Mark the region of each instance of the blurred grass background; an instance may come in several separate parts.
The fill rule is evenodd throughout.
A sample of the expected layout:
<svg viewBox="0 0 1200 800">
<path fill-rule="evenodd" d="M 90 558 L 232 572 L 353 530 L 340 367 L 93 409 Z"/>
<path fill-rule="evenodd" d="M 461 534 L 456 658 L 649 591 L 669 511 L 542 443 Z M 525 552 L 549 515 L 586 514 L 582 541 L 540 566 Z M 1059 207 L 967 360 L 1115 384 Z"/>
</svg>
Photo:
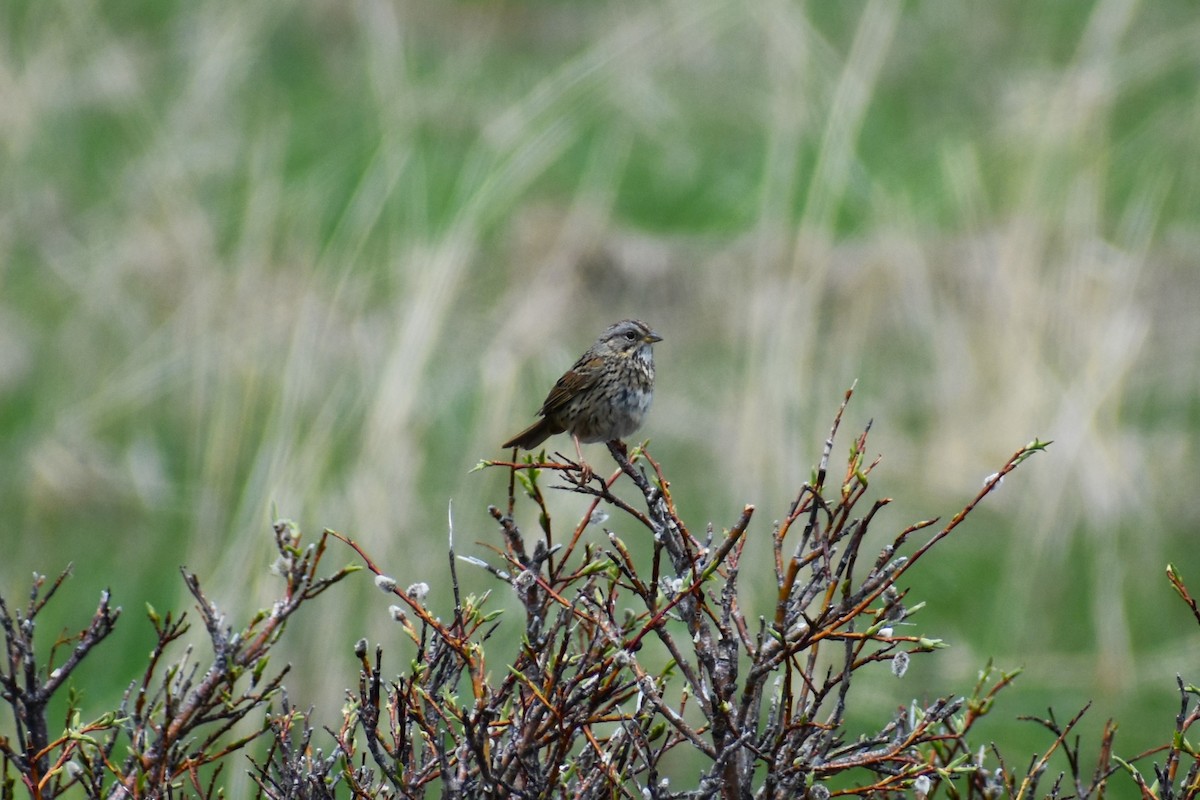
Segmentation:
<svg viewBox="0 0 1200 800">
<path fill-rule="evenodd" d="M 1196 680 L 1197 632 L 1161 574 L 1169 559 L 1199 588 L 1196 431 L 1200 430 L 1200 157 L 1200 21 L 1190 0 L 1055 3 L 843 2 L 301 2 L 9 0 L 0 18 L 0 585 L 11 600 L 24 596 L 30 572 L 76 567 L 58 610 L 63 628 L 78 629 L 106 585 L 130 615 L 86 675 L 91 701 L 112 702 L 141 663 L 152 639 L 141 606 L 187 607 L 176 567 L 185 563 L 238 622 L 271 597 L 269 522 L 278 515 L 357 537 L 404 584 L 425 579 L 446 609 L 446 506 L 453 498 L 458 552 L 483 555 L 475 541 L 499 541 L 485 505 L 503 502 L 506 474 L 467 471 L 530 420 L 548 386 L 609 321 L 635 315 L 660 330 L 658 394 L 645 430 L 694 529 L 731 523 L 747 501 L 760 508 L 750 552 L 765 565 L 770 526 L 811 471 L 842 391 L 860 380 L 842 441 L 873 417 L 874 484 L 896 500 L 881 529 L 957 510 L 1007 455 L 1037 435 L 1056 444 L 1016 473 L 971 522 L 911 575 L 920 631 L 954 645 L 862 695 L 863 726 L 878 725 L 908 699 L 967 692 L 984 661 L 1028 668 L 987 729 L 1017 762 L 1047 739 L 1014 717 L 1054 705 L 1064 719 L 1091 698 L 1090 731 L 1115 715 L 1124 755 L 1167 741 L 1175 708 L 1174 673 Z M 322 599 L 289 634 L 293 695 L 335 714 L 355 673 L 350 644 L 361 635 L 388 642 L 398 671 L 404 650 L 367 578 Z M 577 497 L 554 496 L 564 525 L 584 507 Z M 745 605 L 769 602 L 763 580 L 745 582 Z M 470 589 L 493 585 L 464 571 Z"/>
</svg>

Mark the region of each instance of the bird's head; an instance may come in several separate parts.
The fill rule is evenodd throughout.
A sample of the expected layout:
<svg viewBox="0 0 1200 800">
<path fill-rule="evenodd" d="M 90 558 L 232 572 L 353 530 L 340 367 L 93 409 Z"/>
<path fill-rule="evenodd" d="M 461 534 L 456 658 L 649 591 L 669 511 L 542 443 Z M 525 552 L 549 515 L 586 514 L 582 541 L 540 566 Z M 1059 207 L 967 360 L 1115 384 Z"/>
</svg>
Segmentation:
<svg viewBox="0 0 1200 800">
<path fill-rule="evenodd" d="M 661 336 L 643 322 L 636 320 L 624 320 L 609 327 L 601 336 L 598 342 L 601 348 L 609 352 L 630 356 L 643 352 L 649 354 L 652 344 L 662 340 Z"/>
</svg>

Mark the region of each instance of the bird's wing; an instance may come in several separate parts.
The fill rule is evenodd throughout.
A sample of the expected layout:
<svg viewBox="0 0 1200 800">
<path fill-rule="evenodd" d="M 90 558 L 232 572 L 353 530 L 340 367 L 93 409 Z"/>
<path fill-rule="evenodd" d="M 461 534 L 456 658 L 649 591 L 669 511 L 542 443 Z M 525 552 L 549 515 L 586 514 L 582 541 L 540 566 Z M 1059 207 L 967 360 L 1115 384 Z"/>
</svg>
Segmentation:
<svg viewBox="0 0 1200 800">
<path fill-rule="evenodd" d="M 566 406 L 578 394 L 586 391 L 595 384 L 602 371 L 603 358 L 596 356 L 581 359 L 557 381 L 548 394 L 539 413 L 544 416 L 548 416 Z"/>
</svg>

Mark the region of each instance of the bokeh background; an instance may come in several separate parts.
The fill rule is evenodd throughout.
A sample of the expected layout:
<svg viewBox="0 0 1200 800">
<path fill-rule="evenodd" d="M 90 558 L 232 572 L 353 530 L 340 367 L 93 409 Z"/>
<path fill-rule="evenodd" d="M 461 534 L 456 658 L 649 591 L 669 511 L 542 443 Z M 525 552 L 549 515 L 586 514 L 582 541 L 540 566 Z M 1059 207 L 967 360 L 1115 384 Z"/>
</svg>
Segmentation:
<svg viewBox="0 0 1200 800">
<path fill-rule="evenodd" d="M 1089 732 L 1113 715 L 1125 756 L 1167 740 L 1173 723 L 1175 673 L 1197 681 L 1198 630 L 1162 576 L 1169 560 L 1200 590 L 1197 432 L 1200 428 L 1200 19 L 1191 0 L 1072 2 L 555 2 L 7 0 L 0 14 L 0 588 L 14 602 L 26 594 L 30 573 L 75 568 L 54 611 L 63 629 L 79 629 L 106 585 L 127 611 L 118 633 L 80 674 L 89 704 L 111 703 L 138 670 L 152 637 L 142 607 L 187 608 L 178 566 L 186 564 L 239 623 L 272 596 L 270 521 L 289 516 L 312 535 L 329 526 L 357 538 L 403 584 L 428 581 L 433 606 L 448 609 L 445 542 L 451 500 L 459 552 L 482 556 L 498 538 L 485 506 L 504 502 L 505 473 L 468 471 L 529 420 L 550 384 L 610 321 L 635 315 L 660 330 L 656 403 L 645 430 L 693 529 L 731 524 L 746 502 L 759 508 L 749 551 L 765 559 L 771 525 L 811 471 L 843 390 L 859 380 L 836 457 L 872 418 L 873 488 L 896 501 L 876 522 L 879 543 L 914 520 L 956 512 L 1013 450 L 1037 436 L 1056 443 L 1009 478 L 981 512 L 909 575 L 911 601 L 928 601 L 915 629 L 953 646 L 863 689 L 855 707 L 866 730 L 912 699 L 968 692 L 985 661 L 1027 669 L 989 721 L 988 733 L 1019 762 L 1049 738 L 1015 716 L 1055 709 L 1066 719 L 1090 699 Z M 350 644 L 362 635 L 386 644 L 398 672 L 408 653 L 367 576 L 357 576 L 302 614 L 288 635 L 292 694 L 333 719 L 356 675 Z M 767 582 L 746 580 L 744 605 L 769 603 Z M 568 525 L 584 503 L 556 493 L 556 516 Z M 498 588 L 488 577 L 462 569 L 468 589 Z"/>
</svg>

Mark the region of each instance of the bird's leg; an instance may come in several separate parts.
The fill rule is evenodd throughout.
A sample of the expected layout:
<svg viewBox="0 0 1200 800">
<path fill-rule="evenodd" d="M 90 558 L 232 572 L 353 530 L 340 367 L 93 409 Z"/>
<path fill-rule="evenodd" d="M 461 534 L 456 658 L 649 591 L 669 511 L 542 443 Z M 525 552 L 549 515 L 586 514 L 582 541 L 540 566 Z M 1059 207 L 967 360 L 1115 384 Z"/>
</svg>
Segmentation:
<svg viewBox="0 0 1200 800">
<path fill-rule="evenodd" d="M 581 446 L 578 436 L 572 433 L 572 438 L 574 442 L 576 450 L 581 473 L 581 483 L 585 484 L 589 483 L 594 474 L 590 466 L 587 464 L 582 455 Z"/>
</svg>

